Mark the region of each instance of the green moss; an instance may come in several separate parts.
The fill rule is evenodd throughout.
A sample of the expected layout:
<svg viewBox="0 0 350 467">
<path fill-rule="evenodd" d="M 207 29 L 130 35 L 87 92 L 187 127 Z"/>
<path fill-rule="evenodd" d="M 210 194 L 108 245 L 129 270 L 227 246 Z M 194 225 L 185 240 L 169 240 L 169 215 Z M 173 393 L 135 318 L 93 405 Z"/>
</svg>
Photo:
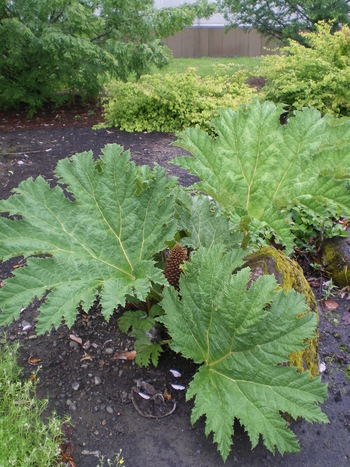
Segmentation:
<svg viewBox="0 0 350 467">
<path fill-rule="evenodd" d="M 256 280 L 259 275 L 266 274 L 274 274 L 278 283 L 285 289 L 286 293 L 292 288 L 305 295 L 306 300 L 311 312 L 316 313 L 318 323 L 318 316 L 316 300 L 314 295 L 310 287 L 303 274 L 301 267 L 294 261 L 289 258 L 282 252 L 272 247 L 265 247 L 258 251 L 247 256 L 246 263 L 251 269 L 251 274 L 252 280 Z M 304 342 L 310 344 L 304 351 L 294 352 L 290 355 L 290 364 L 296 366 L 299 371 L 309 370 L 312 377 L 319 375 L 318 335 L 315 331 L 315 338 L 309 339 Z"/>
<path fill-rule="evenodd" d="M 348 247 L 344 249 L 344 243 L 348 239 L 343 239 L 334 238 L 326 241 L 325 245 L 322 251 L 322 256 L 323 264 L 329 274 L 331 274 L 333 283 L 338 287 L 347 287 L 350 283 L 350 271 L 348 268 L 348 262 L 344 258 L 344 256 L 349 256 L 345 253 Z M 345 243 L 345 247 L 347 246 Z"/>
</svg>

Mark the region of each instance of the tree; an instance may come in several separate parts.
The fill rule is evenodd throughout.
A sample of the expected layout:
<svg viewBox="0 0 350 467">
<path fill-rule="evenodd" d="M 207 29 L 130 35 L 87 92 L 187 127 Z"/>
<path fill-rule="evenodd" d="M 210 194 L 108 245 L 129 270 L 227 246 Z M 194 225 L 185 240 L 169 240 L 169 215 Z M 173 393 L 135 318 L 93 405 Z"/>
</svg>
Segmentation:
<svg viewBox="0 0 350 467">
<path fill-rule="evenodd" d="M 162 68 L 169 60 L 172 53 L 159 39 L 181 30 L 186 26 L 190 26 L 196 16 L 207 17 L 214 11 L 216 5 L 208 5 L 207 0 L 199 0 L 196 4 L 159 10 L 154 9 L 152 0 L 0 0 L 0 110 L 25 105 L 31 113 L 48 102 L 59 104 L 70 99 L 77 93 L 85 100 L 97 97 L 107 79 L 114 78 L 126 80 L 130 74 L 135 74 L 136 78 L 149 71 L 152 64 Z"/>
<path fill-rule="evenodd" d="M 323 20 L 327 22 L 334 20 L 332 24 L 332 30 L 334 31 L 340 28 L 344 24 L 350 24 L 350 2 L 346 0 L 323 0 L 309 1 L 282 0 L 272 1 L 264 0 L 257 2 L 250 0 L 218 0 L 219 8 L 223 13 L 225 17 L 230 23 L 230 27 L 244 26 L 252 27 L 259 31 L 261 34 L 285 43 L 290 39 L 295 40 L 305 45 L 305 37 L 299 34 L 302 31 L 314 31 L 318 21 Z"/>
</svg>

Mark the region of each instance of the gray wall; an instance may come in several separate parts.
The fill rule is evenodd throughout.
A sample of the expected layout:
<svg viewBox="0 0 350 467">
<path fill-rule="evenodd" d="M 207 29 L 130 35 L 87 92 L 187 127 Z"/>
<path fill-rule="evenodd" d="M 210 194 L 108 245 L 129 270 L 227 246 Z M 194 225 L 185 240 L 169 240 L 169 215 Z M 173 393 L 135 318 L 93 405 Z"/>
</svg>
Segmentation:
<svg viewBox="0 0 350 467">
<path fill-rule="evenodd" d="M 271 49 L 275 47 L 272 43 L 267 44 L 267 39 L 261 37 L 259 33 L 253 29 L 246 33 L 243 28 L 230 29 L 226 35 L 223 28 L 203 27 L 197 28 L 194 27 L 185 29 L 181 32 L 162 40 L 172 51 L 174 58 L 187 57 L 196 58 L 208 56 L 210 57 L 259 56 L 270 53 L 263 48 L 266 46 Z"/>
</svg>

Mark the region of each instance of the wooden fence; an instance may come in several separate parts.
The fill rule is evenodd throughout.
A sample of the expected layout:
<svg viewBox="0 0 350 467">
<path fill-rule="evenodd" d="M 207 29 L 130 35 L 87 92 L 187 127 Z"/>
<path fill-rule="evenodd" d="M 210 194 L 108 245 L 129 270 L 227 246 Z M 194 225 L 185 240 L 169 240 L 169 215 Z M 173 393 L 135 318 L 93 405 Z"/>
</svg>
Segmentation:
<svg viewBox="0 0 350 467">
<path fill-rule="evenodd" d="M 259 56 L 268 54 L 270 52 L 263 49 L 265 47 L 272 49 L 277 46 L 272 43 L 267 44 L 267 39 L 262 37 L 257 31 L 253 29 L 247 32 L 242 28 L 230 29 L 226 35 L 223 28 L 213 27 L 185 28 L 181 33 L 176 33 L 173 37 L 172 35 L 162 41 L 172 50 L 174 58 L 187 57 L 196 58 L 209 56 L 210 57 Z"/>
</svg>

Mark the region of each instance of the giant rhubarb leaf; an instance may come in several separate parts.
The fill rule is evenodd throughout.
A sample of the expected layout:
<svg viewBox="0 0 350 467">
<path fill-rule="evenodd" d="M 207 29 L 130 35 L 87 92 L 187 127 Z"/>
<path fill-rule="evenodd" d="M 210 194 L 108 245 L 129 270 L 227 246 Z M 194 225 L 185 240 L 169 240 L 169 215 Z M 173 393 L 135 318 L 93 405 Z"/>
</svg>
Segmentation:
<svg viewBox="0 0 350 467">
<path fill-rule="evenodd" d="M 5 281 L 5 286 L 0 291 L 0 325 L 8 323 L 20 313 L 21 308 L 31 302 L 35 296 L 42 298 L 46 291 L 50 291 L 40 309 L 37 331 L 42 333 L 60 325 L 63 317 L 69 328 L 74 322 L 79 304 L 88 310 L 98 294 L 104 317 L 108 319 L 118 304 L 124 304 L 126 293 L 144 301 L 152 283 L 167 284 L 160 269 L 154 267 L 153 254 L 164 248 L 164 242 L 172 239 L 176 229 L 174 218 L 174 179 L 166 179 L 164 170 L 157 165 L 152 173 L 148 168 L 138 168 L 129 161 L 130 153 L 117 145 L 107 145 L 103 150 L 103 156 L 97 161 L 93 161 L 92 152 L 77 154 L 70 159 L 61 160 L 57 165 L 56 174 L 73 200 L 66 196 L 61 187 L 50 188 L 42 177 L 23 181 L 9 199 L 0 202 L 0 211 L 11 215 L 0 219 L 0 257 L 5 260 L 23 254 L 27 259 L 27 267 L 16 270 L 15 277 Z M 47 257 L 33 257 L 40 254 Z"/>
<path fill-rule="evenodd" d="M 220 117 L 212 121 L 214 129 L 218 136 L 214 139 L 198 128 L 187 129 L 174 144 L 183 147 L 192 153 L 194 157 L 184 156 L 174 159 L 174 163 L 188 170 L 202 180 L 192 186 L 211 196 L 222 206 L 259 220 L 262 224 L 272 228 L 289 252 L 293 246 L 293 236 L 286 221 L 286 216 L 281 209 L 289 205 L 300 205 L 317 218 L 325 217 L 337 207 L 344 215 L 350 214 L 350 197 L 344 180 L 350 180 L 350 119 L 337 119 L 327 116 L 322 119 L 319 112 L 314 109 L 304 109 L 288 120 L 287 124 L 282 126 L 278 120 L 283 108 L 268 102 L 261 104 L 255 101 L 247 106 L 241 106 L 237 112 L 230 109 L 222 110 Z"/>
<path fill-rule="evenodd" d="M 286 295 L 284 290 L 277 291 L 275 277 L 266 274 L 250 284 L 250 271 L 248 267 L 235 274 L 231 274 L 240 262 L 240 254 L 234 251 L 223 254 L 223 245 L 213 247 L 209 250 L 200 247 L 192 261 L 185 264 L 185 272 L 180 279 L 180 297 L 172 288 L 166 289 L 161 303 L 166 313 L 160 320 L 164 323 L 173 339 L 172 349 L 201 364 L 188 389 L 187 400 L 195 396 L 195 404 L 191 419 L 192 423 L 205 414 L 207 435 L 212 431 L 224 461 L 229 455 L 234 418 L 239 419 L 249 436 L 253 447 L 257 445 L 261 433 L 266 447 L 273 452 L 276 446 L 280 453 L 298 451 L 299 447 L 294 435 L 286 426 L 285 420 L 281 417 L 280 412 L 287 412 L 295 418 L 302 415 L 307 421 L 328 422 L 327 417 L 314 402 L 323 402 L 327 395 L 326 385 L 320 384 L 320 378 L 310 379 L 309 373 L 298 373 L 295 367 L 288 366 L 288 354 L 304 348 L 303 340 L 314 336 L 314 331 L 317 327 L 317 316 L 313 313 L 309 313 L 304 297 L 293 290 Z"/>
<path fill-rule="evenodd" d="M 196 249 L 202 246 L 206 248 L 210 248 L 215 244 L 222 243 L 228 248 L 241 245 L 243 237 L 242 232 L 234 232 L 230 231 L 229 220 L 228 216 L 223 213 L 223 209 L 217 204 L 212 202 L 207 196 L 194 195 L 192 196 L 182 188 L 177 190 L 176 207 L 178 230 L 185 232 L 187 236 L 181 238 L 179 244 Z"/>
</svg>

